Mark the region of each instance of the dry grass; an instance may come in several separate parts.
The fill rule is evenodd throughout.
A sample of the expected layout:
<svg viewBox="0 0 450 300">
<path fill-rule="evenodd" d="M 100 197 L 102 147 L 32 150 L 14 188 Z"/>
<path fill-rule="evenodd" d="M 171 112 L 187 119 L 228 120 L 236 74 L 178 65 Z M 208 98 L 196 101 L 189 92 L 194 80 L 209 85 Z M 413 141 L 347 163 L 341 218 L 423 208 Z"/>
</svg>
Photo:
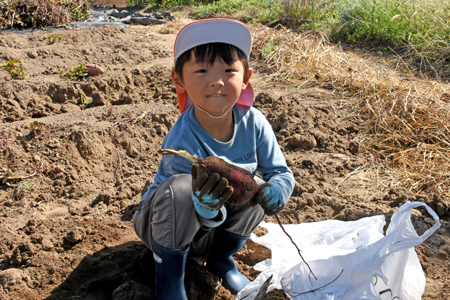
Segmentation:
<svg viewBox="0 0 450 300">
<path fill-rule="evenodd" d="M 418 79 L 391 68 L 381 66 L 371 67 L 355 55 L 344 53 L 340 47 L 329 43 L 325 34 L 318 32 L 295 33 L 283 28 L 277 30 L 256 24 L 252 29 L 254 38 L 253 58 L 263 58 L 267 67 L 267 80 L 290 83 L 300 87 L 310 84 L 324 83 L 333 86 L 336 93 L 347 96 L 351 99 L 348 103 L 353 109 L 352 117 L 364 119 L 366 126 L 365 131 L 358 136 L 357 141 L 378 156 L 382 170 L 380 181 L 386 188 L 394 186 L 407 188 L 415 192 L 435 193 L 445 199 L 450 201 L 450 86 L 436 81 Z"/>
<path fill-rule="evenodd" d="M 329 44 L 326 35 L 319 32 L 294 33 L 286 29 L 282 29 L 276 30 L 259 24 L 252 26 L 253 42 L 252 55 L 254 59 L 263 58 L 265 67 L 268 72 L 266 79 L 268 81 L 278 81 L 301 85 L 312 80 L 318 74 L 322 75 L 329 69 L 330 55 L 329 51 L 335 48 Z"/>
<path fill-rule="evenodd" d="M 148 26 L 140 25 L 130 26 L 128 30 L 132 33 L 136 35 L 136 41 L 146 39 L 149 35 L 157 33 L 160 34 L 176 34 L 186 25 L 193 20 L 181 18 L 177 18 L 172 21 L 163 24 Z"/>
<path fill-rule="evenodd" d="M 176 34 L 186 25 L 192 21 L 190 19 L 182 18 L 177 18 L 172 21 L 168 22 L 158 30 L 158 33 L 165 34 Z"/>
<path fill-rule="evenodd" d="M 411 43 L 406 43 L 403 55 L 410 61 L 419 65 L 419 70 L 426 72 L 431 71 L 438 76 L 444 77 L 448 77 L 450 73 L 450 66 L 448 60 L 450 53 L 450 42 L 444 38 L 436 36 L 421 44 L 420 47 L 416 46 Z"/>
</svg>

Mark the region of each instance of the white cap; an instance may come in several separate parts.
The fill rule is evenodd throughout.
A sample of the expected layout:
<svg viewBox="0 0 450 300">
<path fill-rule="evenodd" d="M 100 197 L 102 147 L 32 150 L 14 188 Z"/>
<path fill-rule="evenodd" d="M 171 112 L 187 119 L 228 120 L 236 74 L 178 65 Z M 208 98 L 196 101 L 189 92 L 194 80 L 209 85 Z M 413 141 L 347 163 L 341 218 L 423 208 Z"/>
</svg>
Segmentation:
<svg viewBox="0 0 450 300">
<path fill-rule="evenodd" d="M 245 24 L 239 21 L 230 19 L 206 19 L 190 23 L 181 29 L 177 36 L 174 47 L 174 62 L 185 52 L 197 46 L 210 43 L 224 43 L 232 45 L 243 51 L 248 60 L 251 49 L 252 41 L 252 36 L 250 31 Z"/>
</svg>

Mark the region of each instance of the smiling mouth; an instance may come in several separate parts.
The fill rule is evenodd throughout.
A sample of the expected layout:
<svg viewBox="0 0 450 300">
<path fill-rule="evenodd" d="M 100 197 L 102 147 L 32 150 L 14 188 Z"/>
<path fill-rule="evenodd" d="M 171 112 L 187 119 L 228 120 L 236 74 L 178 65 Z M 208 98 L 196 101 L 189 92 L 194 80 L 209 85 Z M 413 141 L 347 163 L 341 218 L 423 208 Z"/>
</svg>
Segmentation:
<svg viewBox="0 0 450 300">
<path fill-rule="evenodd" d="M 226 95 L 224 94 L 211 94 L 213 95 L 209 95 L 209 97 L 222 97 Z"/>
</svg>

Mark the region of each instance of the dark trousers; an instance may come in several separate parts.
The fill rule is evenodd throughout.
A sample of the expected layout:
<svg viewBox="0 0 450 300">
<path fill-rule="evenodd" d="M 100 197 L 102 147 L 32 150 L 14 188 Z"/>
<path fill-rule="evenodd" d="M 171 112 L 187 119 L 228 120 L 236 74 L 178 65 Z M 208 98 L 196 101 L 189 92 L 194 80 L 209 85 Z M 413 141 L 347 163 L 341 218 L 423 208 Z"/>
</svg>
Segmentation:
<svg viewBox="0 0 450 300">
<path fill-rule="evenodd" d="M 169 249 L 184 249 L 190 244 L 190 255 L 195 256 L 201 256 L 206 255 L 213 240 L 216 230 L 222 230 L 242 236 L 249 236 L 258 226 L 265 216 L 263 210 L 259 205 L 251 207 L 249 203 L 237 206 L 233 205 L 225 204 L 227 214 L 225 220 L 219 226 L 206 226 L 204 220 L 196 213 L 193 202 L 191 198 L 192 186 L 191 174 L 178 174 L 170 177 L 165 181 L 154 191 L 139 203 L 138 211 L 133 215 L 133 222 L 135 230 L 137 234 L 148 248 L 152 249 L 152 239 L 158 244 Z"/>
</svg>

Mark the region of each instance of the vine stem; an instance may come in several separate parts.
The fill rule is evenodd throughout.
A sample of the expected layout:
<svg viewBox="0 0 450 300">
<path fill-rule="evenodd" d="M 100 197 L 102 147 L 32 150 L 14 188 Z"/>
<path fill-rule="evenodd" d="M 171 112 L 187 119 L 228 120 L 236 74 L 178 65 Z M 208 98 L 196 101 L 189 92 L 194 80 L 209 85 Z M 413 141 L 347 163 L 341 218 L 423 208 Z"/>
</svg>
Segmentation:
<svg viewBox="0 0 450 300">
<path fill-rule="evenodd" d="M 278 215 L 275 215 L 276 220 L 277 218 L 278 223 L 282 229 L 284 233 L 288 236 L 292 243 L 296 248 L 300 256 L 303 261 L 307 266 L 310 272 L 317 281 L 317 278 L 313 272 L 311 268 L 304 258 L 303 257 L 301 253 L 301 251 L 296 244 L 293 239 L 287 232 L 284 227 Z"/>
<path fill-rule="evenodd" d="M 344 269 L 342 269 L 339 275 L 332 281 L 320 287 L 304 292 L 298 294 L 293 297 L 295 298 L 302 295 L 309 293 L 318 291 L 318 290 L 322 289 L 336 281 L 342 274 L 344 271 Z"/>
<path fill-rule="evenodd" d="M 31 178 L 35 176 L 37 176 L 41 175 L 45 168 L 43 168 L 44 166 L 45 161 L 41 159 L 40 164 L 40 165 L 35 168 L 32 174 L 24 176 L 10 176 L 4 175 L 6 176 L 0 176 L 0 180 L 3 184 L 6 180 L 23 180 Z"/>
</svg>

